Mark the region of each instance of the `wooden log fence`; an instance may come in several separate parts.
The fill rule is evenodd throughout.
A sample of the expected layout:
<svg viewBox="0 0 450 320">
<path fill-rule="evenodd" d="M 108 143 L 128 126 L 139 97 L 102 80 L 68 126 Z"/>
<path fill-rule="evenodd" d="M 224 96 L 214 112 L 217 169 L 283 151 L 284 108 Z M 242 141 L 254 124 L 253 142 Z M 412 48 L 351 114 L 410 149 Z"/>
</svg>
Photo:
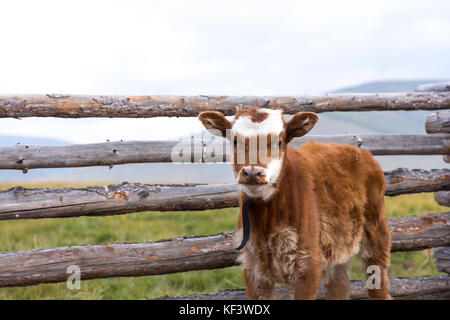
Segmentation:
<svg viewBox="0 0 450 320">
<path fill-rule="evenodd" d="M 0 287 L 13 286 L 26 286 L 42 283 L 61 282 L 67 280 L 67 267 L 74 265 L 79 266 L 81 273 L 81 279 L 88 279 L 112 277 L 141 276 L 229 267 L 238 264 L 237 257 L 239 252 L 235 250 L 233 231 L 209 236 L 182 237 L 154 242 L 138 243 L 120 243 L 89 245 L 25 251 L 0 253 Z M 450 212 L 442 214 L 428 214 L 421 216 L 413 216 L 388 219 L 391 235 L 391 251 L 419 250 L 433 247 L 450 245 Z"/>
<path fill-rule="evenodd" d="M 298 147 L 310 140 L 354 145 L 368 150 L 375 155 L 443 155 L 444 161 L 450 161 L 450 83 L 419 86 L 413 93 L 365 94 L 339 94 L 316 96 L 268 97 L 238 96 L 74 96 L 61 94 L 0 96 L 0 118 L 45 117 L 76 118 L 101 117 L 140 118 L 166 116 L 171 117 L 196 117 L 201 111 L 212 110 L 220 111 L 229 116 L 235 113 L 236 108 L 253 106 L 282 109 L 287 115 L 302 111 L 324 112 L 346 111 L 441 110 L 431 114 L 426 121 L 426 135 L 367 135 L 311 136 L 294 139 L 290 145 Z M 141 243 L 98 244 L 12 252 L 0 252 L 0 287 L 23 286 L 67 281 L 67 268 L 74 265 L 81 267 L 81 279 L 141 276 L 230 267 L 238 264 L 233 231 L 214 235 L 185 237 Z M 125 182 L 121 184 L 78 188 L 45 188 L 27 189 L 20 186 L 0 191 L 0 220 L 76 217 L 81 216 L 102 216 L 144 211 L 186 211 L 238 207 L 238 190 L 236 184 L 202 185 L 196 184 L 174 185 L 153 185 Z M 227 143 L 225 139 L 200 140 L 193 139 L 185 141 L 123 141 L 81 145 L 47 146 L 18 145 L 0 148 L 0 169 L 29 170 L 35 168 L 52 168 L 119 165 L 129 163 L 164 162 L 227 162 Z M 439 271 L 448 273 L 450 250 L 450 212 L 388 219 L 391 236 L 391 251 L 407 251 L 433 248 L 433 256 Z M 436 202 L 449 207 L 450 181 L 450 169 L 416 170 L 399 169 L 385 173 L 387 197 L 410 193 L 435 192 Z M 450 278 L 447 274 L 416 278 L 390 279 L 390 294 L 397 299 L 450 299 Z M 161 297 L 167 299 L 245 299 L 244 290 L 223 290 L 217 292 L 180 297 Z M 351 281 L 351 299 L 367 299 L 364 281 Z M 276 289 L 280 298 L 288 298 L 286 287 Z M 322 300 L 325 294 L 322 282 L 317 297 Z"/>
<path fill-rule="evenodd" d="M 364 111 L 429 110 L 450 109 L 450 92 L 437 92 L 386 93 L 380 94 L 333 94 L 318 96 L 268 97 L 244 96 L 75 96 L 60 94 L 0 96 L 0 118 L 9 117 L 53 117 L 70 118 L 93 117 L 120 117 L 139 118 L 164 116 L 175 117 L 197 117 L 200 111 L 213 110 L 220 111 L 227 115 L 233 115 L 237 107 L 247 107 L 254 106 L 270 108 L 280 108 L 287 114 L 293 114 L 300 111 L 326 112 L 335 111 Z"/>
<path fill-rule="evenodd" d="M 135 183 L 123 183 L 118 185 L 82 187 L 78 188 L 46 188 L 26 189 L 22 187 L 17 187 L 6 190 L 0 191 L 0 220 L 73 217 L 86 215 L 93 216 L 100 216 L 145 211 L 182 211 L 215 209 L 238 206 L 238 189 L 236 184 L 198 185 L 194 184 L 178 185 L 150 185 Z M 386 184 L 386 195 L 391 196 L 409 193 L 429 192 L 441 190 L 450 190 L 450 169 L 430 170 L 418 170 L 398 169 L 385 173 Z"/>
<path fill-rule="evenodd" d="M 97 166 L 109 166 L 130 163 L 172 162 L 223 162 L 229 160 L 227 139 L 207 140 L 199 140 L 175 141 L 147 141 L 111 142 L 91 144 L 56 146 L 46 146 L 20 145 L 0 148 L 0 169 L 14 169 L 27 171 L 34 168 L 51 168 Z M 446 134 L 435 134 L 431 135 L 353 135 L 331 136 L 310 136 L 294 139 L 291 146 L 298 147 L 309 141 L 328 142 L 337 142 L 343 144 L 355 145 L 368 150 L 375 155 L 420 155 L 429 154 L 446 155 L 450 154 L 450 137 Z"/>
<path fill-rule="evenodd" d="M 389 290 L 392 297 L 397 300 L 445 300 L 450 299 L 450 276 L 440 275 L 431 276 L 412 278 L 391 278 L 389 282 Z M 235 289 L 233 290 L 221 290 L 210 293 L 188 295 L 186 296 L 164 296 L 155 299 L 157 300 L 246 300 L 245 290 L 241 289 Z M 350 300 L 364 300 L 368 299 L 366 285 L 366 281 L 351 281 L 350 290 Z M 275 294 L 278 299 L 287 300 L 291 298 L 288 287 L 280 287 L 275 289 Z M 319 300 L 325 300 L 325 287 L 321 281 L 316 298 Z"/>
</svg>

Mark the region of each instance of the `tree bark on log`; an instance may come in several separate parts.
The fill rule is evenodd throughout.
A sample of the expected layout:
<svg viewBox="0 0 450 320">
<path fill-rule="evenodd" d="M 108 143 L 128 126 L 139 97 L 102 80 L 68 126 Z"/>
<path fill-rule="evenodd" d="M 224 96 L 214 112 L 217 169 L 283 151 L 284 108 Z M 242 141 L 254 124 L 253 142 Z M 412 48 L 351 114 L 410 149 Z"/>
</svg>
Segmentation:
<svg viewBox="0 0 450 320">
<path fill-rule="evenodd" d="M 426 120 L 426 132 L 430 134 L 441 133 L 450 133 L 450 112 L 446 111 L 442 112 L 436 112 L 429 115 Z"/>
<path fill-rule="evenodd" d="M 355 94 L 337 94 L 318 96 L 302 96 L 286 97 L 264 96 L 74 96 L 61 94 L 0 96 L 0 118 L 9 117 L 53 117 L 70 118 L 93 117 L 120 117 L 139 118 L 163 116 L 186 117 L 196 117 L 202 111 L 213 110 L 222 112 L 226 115 L 233 115 L 237 107 L 250 107 L 255 106 L 269 108 L 280 108 L 287 114 L 294 114 L 300 111 L 324 112 L 335 111 L 429 110 L 450 109 L 450 94 L 446 92 L 413 92 L 411 93 Z"/>
<path fill-rule="evenodd" d="M 195 211 L 234 207 L 238 207 L 238 189 L 236 184 L 202 185 L 189 184 L 183 185 L 153 185 L 126 182 L 117 185 L 81 187 L 77 188 L 46 188 L 26 189 L 20 186 L 6 190 L 0 191 L 0 220 L 19 219 L 58 218 L 82 216 L 100 216 L 121 214 L 144 211 Z M 385 195 L 392 196 L 409 193 L 430 192 L 441 190 L 450 190 L 450 169 L 418 170 L 398 169 L 385 173 L 386 183 Z"/>
<path fill-rule="evenodd" d="M 360 147 L 369 151 L 374 155 L 420 155 L 443 154 L 450 154 L 450 136 L 447 134 L 410 135 L 404 134 L 393 135 L 389 134 L 377 135 L 362 135 L 357 134 L 353 135 L 333 136 L 306 136 L 295 139 L 291 142 L 291 146 L 298 147 L 311 140 L 319 142 L 336 142 Z"/>
<path fill-rule="evenodd" d="M 450 243 L 450 212 L 445 213 L 429 214 L 418 216 L 411 216 L 395 218 L 389 218 L 388 220 L 391 237 L 391 251 L 412 251 L 430 248 L 445 245 L 440 243 Z"/>
<path fill-rule="evenodd" d="M 450 276 L 436 275 L 434 276 L 408 278 L 390 278 L 389 285 L 389 290 L 392 297 L 397 300 L 437 300 L 450 298 Z M 221 290 L 209 293 L 197 294 L 182 296 L 164 296 L 155 299 L 157 300 L 246 300 L 245 290 L 241 289 L 233 290 Z M 368 299 L 366 287 L 366 281 L 351 281 L 350 292 L 350 300 L 364 300 Z M 291 299 L 289 292 L 289 288 L 285 287 L 276 288 L 276 295 L 278 299 L 286 300 Z M 319 300 L 325 300 L 325 286 L 321 281 L 316 298 Z"/>
<path fill-rule="evenodd" d="M 450 207 L 450 191 L 439 191 L 434 193 L 434 197 L 436 201 L 439 205 L 444 206 Z"/>
<path fill-rule="evenodd" d="M 443 190 L 450 190 L 450 169 L 434 169 L 430 170 L 416 169 L 410 169 L 400 168 L 395 170 L 385 172 L 386 186 L 385 195 L 390 196 L 394 196 L 402 194 L 418 193 L 423 192 L 431 192 Z"/>
<path fill-rule="evenodd" d="M 82 187 L 78 188 L 48 188 L 26 189 L 19 186 L 8 190 L 0 191 L 0 220 L 16 219 L 57 218 L 84 216 L 102 216 L 147 211 L 178 211 L 203 210 L 233 207 L 238 206 L 238 193 L 236 184 L 206 185 L 150 185 L 135 183 L 131 184 L 125 182 L 118 185 Z"/>
<path fill-rule="evenodd" d="M 438 271 L 443 272 L 450 274 L 450 247 L 448 246 L 446 247 L 441 247 L 433 248 L 433 257 Z"/>
<path fill-rule="evenodd" d="M 61 146 L 46 146 L 20 145 L 0 148 L 0 169 L 8 169 L 27 170 L 35 168 L 52 168 L 98 166 L 107 166 L 130 163 L 190 162 L 221 162 L 230 161 L 229 146 L 227 139 L 209 140 L 189 140 L 181 142 L 175 141 L 147 141 L 111 142 L 91 144 L 81 144 Z M 335 142 L 357 146 L 369 150 L 375 155 L 413 155 L 450 154 L 450 139 L 448 134 L 434 134 L 432 135 L 352 135 L 330 136 L 310 136 L 294 139 L 291 145 L 297 148 L 310 141 L 327 142 Z"/>
<path fill-rule="evenodd" d="M 79 266 L 81 273 L 81 279 L 153 275 L 228 267 L 238 264 L 237 258 L 238 254 L 233 243 L 234 233 L 228 232 L 220 234 L 208 236 L 182 237 L 154 242 L 138 243 L 121 243 L 89 245 L 25 251 L 0 253 L 0 287 L 33 285 L 41 283 L 64 282 L 70 276 L 66 273 L 68 267 L 74 265 Z M 450 213 L 444 214 L 430 214 L 419 216 L 392 218 L 388 220 L 391 231 L 391 251 L 406 250 L 417 250 L 439 246 L 450 246 Z"/>
</svg>

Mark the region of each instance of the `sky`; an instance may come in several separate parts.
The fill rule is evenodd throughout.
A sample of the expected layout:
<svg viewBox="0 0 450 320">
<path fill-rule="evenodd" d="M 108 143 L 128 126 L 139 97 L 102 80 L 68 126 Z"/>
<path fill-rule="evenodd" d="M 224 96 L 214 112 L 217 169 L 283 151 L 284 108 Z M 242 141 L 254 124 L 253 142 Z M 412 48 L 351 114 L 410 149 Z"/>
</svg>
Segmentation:
<svg viewBox="0 0 450 320">
<path fill-rule="evenodd" d="M 0 1 L 0 39 L 0 94 L 44 94 L 49 93 L 113 95 L 196 95 L 201 94 L 222 95 L 295 95 L 320 93 L 368 81 L 406 79 L 450 78 L 450 1 L 405 1 L 127 1 Z M 201 125 L 195 118 L 165 119 L 79 119 L 75 120 L 31 118 L 21 120 L 0 118 L 0 135 L 14 135 L 55 137 L 76 143 L 102 142 L 106 140 L 153 140 L 170 139 L 201 130 Z"/>
</svg>

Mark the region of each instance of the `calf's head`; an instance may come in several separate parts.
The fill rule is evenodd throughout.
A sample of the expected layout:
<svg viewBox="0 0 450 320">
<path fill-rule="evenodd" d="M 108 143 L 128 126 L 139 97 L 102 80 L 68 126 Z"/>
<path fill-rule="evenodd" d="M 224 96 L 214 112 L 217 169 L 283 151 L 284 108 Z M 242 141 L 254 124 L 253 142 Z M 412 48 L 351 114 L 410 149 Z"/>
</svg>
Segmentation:
<svg viewBox="0 0 450 320">
<path fill-rule="evenodd" d="M 267 201 L 276 193 L 279 182 L 284 172 L 286 160 L 285 154 L 287 145 L 293 138 L 302 136 L 309 132 L 318 120 L 318 116 L 311 112 L 302 112 L 295 114 L 287 123 L 281 110 L 277 110 L 253 107 L 248 109 L 237 109 L 233 120 L 229 121 L 222 113 L 214 111 L 201 112 L 199 119 L 208 131 L 215 135 L 227 138 L 230 142 L 232 163 L 237 183 L 241 191 L 245 193 L 247 197 Z"/>
</svg>

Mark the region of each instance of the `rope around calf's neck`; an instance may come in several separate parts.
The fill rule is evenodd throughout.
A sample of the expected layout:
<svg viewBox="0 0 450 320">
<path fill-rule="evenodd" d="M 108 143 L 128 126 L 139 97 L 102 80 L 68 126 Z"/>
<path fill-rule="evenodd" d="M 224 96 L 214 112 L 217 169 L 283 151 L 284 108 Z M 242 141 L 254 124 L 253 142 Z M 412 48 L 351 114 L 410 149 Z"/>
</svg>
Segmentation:
<svg viewBox="0 0 450 320">
<path fill-rule="evenodd" d="M 249 239 L 250 235 L 250 225 L 248 213 L 248 204 L 252 201 L 248 200 L 243 201 L 242 209 L 243 229 L 243 238 L 241 244 L 235 249 L 237 250 L 241 250 L 245 246 Z"/>
</svg>

